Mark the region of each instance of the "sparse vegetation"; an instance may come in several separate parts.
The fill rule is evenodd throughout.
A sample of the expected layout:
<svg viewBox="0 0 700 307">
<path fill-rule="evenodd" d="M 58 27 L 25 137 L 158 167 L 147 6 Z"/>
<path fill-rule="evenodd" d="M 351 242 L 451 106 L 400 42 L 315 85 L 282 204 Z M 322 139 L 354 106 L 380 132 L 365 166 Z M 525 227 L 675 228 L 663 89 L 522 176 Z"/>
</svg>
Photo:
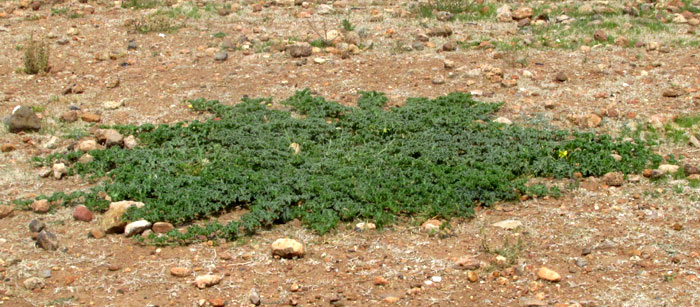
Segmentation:
<svg viewBox="0 0 700 307">
<path fill-rule="evenodd" d="M 28 40 L 24 48 L 24 72 L 28 74 L 35 74 L 48 72 L 50 68 L 49 60 L 50 56 L 50 49 L 48 43 L 44 40 L 41 41 L 35 40 L 33 34 Z"/>
</svg>

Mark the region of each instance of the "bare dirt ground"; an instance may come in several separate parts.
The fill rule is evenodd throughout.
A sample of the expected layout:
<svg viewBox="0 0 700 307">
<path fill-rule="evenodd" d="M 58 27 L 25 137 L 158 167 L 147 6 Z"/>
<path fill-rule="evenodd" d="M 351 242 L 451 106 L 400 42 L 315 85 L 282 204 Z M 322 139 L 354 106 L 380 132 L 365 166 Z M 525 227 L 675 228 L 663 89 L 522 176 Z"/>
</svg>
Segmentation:
<svg viewBox="0 0 700 307">
<path fill-rule="evenodd" d="M 120 3 L 90 0 L 86 2 L 0 1 L 0 113 L 8 116 L 16 105 L 32 106 L 42 118 L 42 131 L 15 135 L 2 126 L 0 144 L 10 144 L 17 149 L 0 154 L 0 202 L 88 186 L 77 176 L 58 180 L 40 178 L 30 158 L 64 148 L 75 142 L 70 136 L 90 128 L 87 122 L 64 123 L 58 118 L 72 106 L 100 115 L 102 124 L 170 123 L 199 117 L 182 101 L 202 97 L 233 104 L 244 96 L 284 98 L 303 88 L 346 104 L 353 104 L 361 89 L 386 92 L 392 105 L 400 105 L 408 97 L 433 97 L 456 91 L 472 92 L 479 100 L 506 103 L 498 115 L 517 123 L 592 130 L 617 135 L 648 123 L 662 127 L 676 117 L 697 113 L 700 102 L 700 63 L 694 12 L 683 23 L 676 19 L 690 2 L 653 2 L 664 30 L 637 32 L 638 47 L 589 40 L 582 29 L 581 46 L 550 46 L 515 20 L 499 21 L 495 12 L 503 3 L 489 3 L 492 14 L 468 20 L 447 20 L 421 15 L 414 7 L 420 3 L 393 1 L 280 2 L 172 3 L 144 9 L 123 8 Z M 542 306 L 700 306 L 699 282 L 700 266 L 700 191 L 684 178 L 653 182 L 644 177 L 611 188 L 597 178 L 583 178 L 579 187 L 567 190 L 561 198 L 540 198 L 479 209 L 473 219 L 452 221 L 449 236 L 432 236 L 421 231 L 419 220 L 406 220 L 387 229 L 357 232 L 350 224 L 321 237 L 293 222 L 235 242 L 160 248 L 140 245 L 124 236 L 110 235 L 101 239 L 88 238 L 87 232 L 99 222 L 100 215 L 89 223 L 73 220 L 71 207 L 44 214 L 17 210 L 0 221 L 0 304 L 8 306 L 158 306 L 251 305 L 251 291 L 257 291 L 263 305 Z M 316 41 L 333 30 L 348 37 L 340 23 L 345 18 L 355 26 L 357 51 L 336 41 L 336 48 L 316 48 L 310 56 L 296 58 L 281 50 L 290 41 Z M 536 3 L 509 2 L 511 8 L 548 6 L 554 10 L 544 23 L 556 23 L 557 6 L 576 8 L 586 4 L 613 8 L 618 14 L 609 15 L 622 30 L 638 16 L 621 14 L 627 2 L 543 1 Z M 23 73 L 23 49 L 30 35 L 49 42 L 51 71 L 34 76 Z M 297 260 L 274 259 L 269 244 L 279 237 L 291 237 L 305 244 L 306 256 Z M 60 250 L 47 251 L 35 246 L 27 225 L 39 218 L 58 236 Z M 172 22 L 178 29 L 140 33 L 133 27 L 161 9 L 173 12 Z M 656 152 L 682 156 L 682 164 L 700 164 L 699 149 L 689 144 L 665 140 Z M 220 284 L 200 290 L 193 285 L 194 277 L 206 274 L 224 276 Z M 541 280 L 536 273 L 543 265 L 561 274 L 560 282 Z M 536 43 L 520 48 L 501 44 L 515 37 L 531 37 Z M 481 261 L 478 269 L 467 270 L 454 266 L 464 256 Z M 518 220 L 522 226 L 509 230 L 491 225 L 502 220 Z M 454 32 L 447 37 L 425 35 L 447 24 Z M 174 266 L 190 269 L 186 277 L 175 277 L 169 273 Z M 43 146 L 53 136 L 61 137 L 56 150 Z M 39 276 L 41 286 L 27 287 L 25 280 Z M 225 61 L 213 59 L 222 49 L 228 53 Z M 455 51 L 443 51 L 445 42 L 457 45 Z M 677 95 L 665 95 L 671 89 L 681 90 Z M 106 102 L 121 102 L 115 109 Z M 620 35 L 613 26 L 606 31 Z"/>
</svg>

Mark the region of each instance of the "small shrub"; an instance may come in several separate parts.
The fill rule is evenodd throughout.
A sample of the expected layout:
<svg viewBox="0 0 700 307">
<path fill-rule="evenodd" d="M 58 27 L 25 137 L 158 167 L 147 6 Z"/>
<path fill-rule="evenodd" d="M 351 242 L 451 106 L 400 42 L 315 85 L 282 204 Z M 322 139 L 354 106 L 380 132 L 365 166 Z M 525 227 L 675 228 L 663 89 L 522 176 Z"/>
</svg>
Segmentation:
<svg viewBox="0 0 700 307">
<path fill-rule="evenodd" d="M 24 48 L 24 72 L 28 74 L 37 74 L 41 72 L 48 72 L 50 69 L 49 62 L 49 58 L 50 50 L 47 42 L 34 40 L 32 35 Z"/>
<path fill-rule="evenodd" d="M 134 30 L 139 33 L 162 32 L 172 32 L 182 27 L 182 24 L 175 23 L 173 19 L 165 15 L 156 14 L 154 15 L 150 15 L 137 20 L 133 24 Z"/>
<path fill-rule="evenodd" d="M 355 26 L 347 19 L 343 19 L 342 24 L 342 26 L 344 30 L 349 32 L 354 30 L 355 28 Z"/>
</svg>

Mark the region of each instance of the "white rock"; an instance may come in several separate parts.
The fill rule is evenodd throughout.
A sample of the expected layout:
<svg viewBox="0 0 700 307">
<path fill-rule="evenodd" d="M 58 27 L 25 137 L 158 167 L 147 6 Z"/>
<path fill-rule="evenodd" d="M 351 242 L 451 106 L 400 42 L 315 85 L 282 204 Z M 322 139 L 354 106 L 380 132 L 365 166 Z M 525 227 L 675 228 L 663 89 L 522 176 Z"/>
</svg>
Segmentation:
<svg viewBox="0 0 700 307">
<path fill-rule="evenodd" d="M 658 170 L 663 173 L 666 174 L 671 174 L 675 173 L 679 170 L 679 166 L 677 165 L 665 164 L 661 164 L 663 165 L 659 165 Z"/>
<path fill-rule="evenodd" d="M 43 147 L 48 149 L 52 149 L 56 147 L 60 141 L 60 140 L 58 137 L 54 136 L 52 136 L 47 142 L 43 144 Z"/>
<path fill-rule="evenodd" d="M 109 110 L 114 110 L 119 108 L 123 106 L 124 105 L 123 101 L 106 101 L 104 102 L 103 103 L 103 108 Z"/>
<path fill-rule="evenodd" d="M 511 125 L 513 123 L 510 120 L 504 117 L 498 117 L 494 122 L 503 124 L 507 125 Z"/>
<path fill-rule="evenodd" d="M 492 226 L 501 228 L 509 230 L 515 229 L 522 226 L 522 222 L 515 220 L 504 220 L 493 224 Z"/>
<path fill-rule="evenodd" d="M 208 287 L 210 287 L 219 283 L 222 279 L 222 277 L 217 275 L 202 275 L 204 276 L 199 276 L 195 278 L 195 286 L 201 289 Z"/>
<path fill-rule="evenodd" d="M 124 147 L 128 149 L 132 149 L 138 146 L 138 143 L 136 139 L 133 135 L 130 135 L 124 139 Z"/>
<path fill-rule="evenodd" d="M 504 5 L 498 8 L 496 17 L 498 21 L 503 22 L 513 21 L 512 20 L 512 15 L 510 7 L 506 4 L 504 4 Z"/>
<path fill-rule="evenodd" d="M 272 254 L 274 256 L 278 256 L 284 258 L 303 257 L 305 252 L 303 244 L 293 239 L 286 238 L 278 239 L 271 244 Z"/>
<path fill-rule="evenodd" d="M 138 234 L 142 233 L 143 232 L 151 227 L 152 223 L 146 220 L 141 220 L 133 222 L 132 222 L 126 225 L 124 231 L 125 236 L 128 237 Z"/>
<path fill-rule="evenodd" d="M 63 163 L 57 163 L 53 165 L 52 169 L 54 178 L 57 179 L 61 179 L 66 173 L 67 175 L 67 168 L 65 164 Z"/>
<path fill-rule="evenodd" d="M 138 208 L 145 206 L 145 204 L 141 202 L 132 201 L 124 200 L 126 201 L 111 202 L 109 206 L 109 210 L 119 210 L 126 209 L 132 206 L 136 206 Z"/>
<path fill-rule="evenodd" d="M 361 222 L 356 224 L 355 229 L 359 231 L 370 230 L 376 229 L 376 225 L 373 223 L 372 223 Z"/>
</svg>

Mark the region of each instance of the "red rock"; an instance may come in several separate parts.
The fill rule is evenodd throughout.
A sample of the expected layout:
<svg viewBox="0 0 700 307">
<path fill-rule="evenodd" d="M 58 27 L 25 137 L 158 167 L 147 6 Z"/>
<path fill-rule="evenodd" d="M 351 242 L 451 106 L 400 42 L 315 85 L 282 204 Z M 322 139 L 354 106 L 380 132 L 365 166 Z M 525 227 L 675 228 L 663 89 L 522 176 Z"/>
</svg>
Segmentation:
<svg viewBox="0 0 700 307">
<path fill-rule="evenodd" d="M 80 116 L 81 119 L 86 122 L 98 122 L 101 120 L 101 116 L 99 114 L 89 113 L 82 113 Z"/>
<path fill-rule="evenodd" d="M 94 214 L 86 207 L 83 205 L 78 205 L 80 206 L 76 206 L 73 212 L 73 216 L 75 220 L 83 221 L 85 222 L 89 222 L 94 218 Z"/>
<path fill-rule="evenodd" d="M 166 233 L 173 229 L 174 229 L 174 227 L 171 223 L 165 222 L 155 222 L 152 227 L 152 231 L 155 233 Z"/>
<path fill-rule="evenodd" d="M 226 303 L 223 299 L 219 298 L 212 298 L 207 301 L 213 306 L 216 307 L 221 307 L 226 305 Z"/>
<path fill-rule="evenodd" d="M 0 151 L 5 152 L 10 152 L 16 150 L 16 146 L 12 144 L 8 143 L 0 145 Z"/>
</svg>

